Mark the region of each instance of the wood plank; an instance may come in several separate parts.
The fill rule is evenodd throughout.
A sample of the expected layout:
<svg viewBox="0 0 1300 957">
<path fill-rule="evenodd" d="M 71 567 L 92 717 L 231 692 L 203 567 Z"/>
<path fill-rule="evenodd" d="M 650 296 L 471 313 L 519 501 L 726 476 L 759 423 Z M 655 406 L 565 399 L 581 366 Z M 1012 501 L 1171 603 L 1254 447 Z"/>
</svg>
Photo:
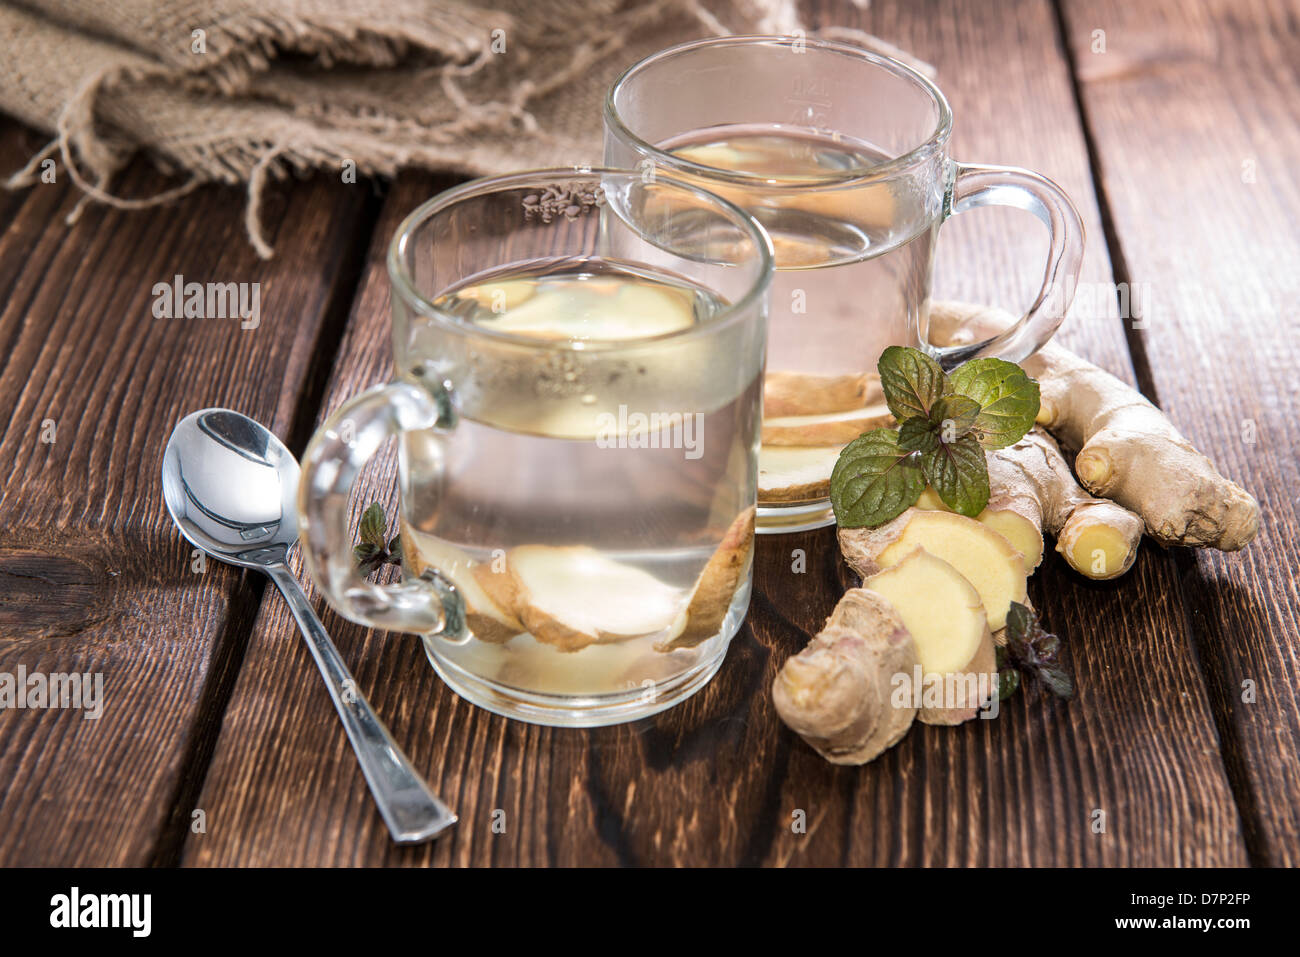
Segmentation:
<svg viewBox="0 0 1300 957">
<path fill-rule="evenodd" d="M 672 712 L 626 726 L 589 731 L 539 729 L 476 711 L 438 685 L 413 639 L 375 634 L 323 615 L 367 694 L 415 761 L 462 817 L 457 830 L 430 847 L 398 849 L 390 845 L 322 691 L 278 601 L 263 607 L 200 803 L 220 826 L 188 839 L 184 860 L 191 864 L 1242 864 L 1246 858 L 1206 699 L 1182 625 L 1176 570 L 1162 554 L 1145 552 L 1131 577 L 1114 585 L 1083 584 L 1053 557 L 1035 579 L 1033 596 L 1049 623 L 1071 641 L 1080 695 L 1066 706 L 1019 698 L 998 721 L 951 729 L 917 727 L 890 755 L 862 769 L 830 768 L 778 722 L 768 692 L 776 668 L 819 627 L 848 582 L 829 531 L 759 540 L 755 597 L 747 622 L 714 683 Z M 818 20 L 861 25 L 935 63 L 957 112 L 957 157 L 1028 165 L 1056 178 L 1077 198 L 1092 230 L 1087 279 L 1111 281 L 1068 72 L 1049 3 L 1019 0 L 992 19 L 972 5 L 873 3 L 865 14 L 841 2 L 815 5 Z M 1036 284 L 1043 244 L 1035 224 L 989 216 L 961 217 L 948 226 L 942 255 L 950 261 L 944 292 L 1006 303 Z M 387 290 L 376 244 L 325 408 L 388 375 Z M 1069 341 L 1123 374 L 1129 373 L 1122 333 L 1110 324 L 1089 321 L 1071 326 Z M 379 233 L 384 236 L 433 184 L 408 177 L 390 194 Z M 392 501 L 392 467 L 369 476 L 361 497 Z M 791 551 L 805 550 L 808 570 L 792 574 Z M 793 813 L 805 811 L 808 833 L 792 833 Z M 1108 815 L 1105 833 L 1091 832 L 1096 808 Z M 506 833 L 492 832 L 494 810 L 505 811 Z"/>
<path fill-rule="evenodd" d="M 1241 554 L 1199 553 L 1178 555 L 1187 620 L 1206 675 L 1228 765 L 1243 813 L 1248 845 L 1257 864 L 1300 865 L 1300 694 L 1294 680 L 1300 665 L 1298 510 L 1300 410 L 1294 378 L 1300 366 L 1300 230 L 1300 192 L 1293 169 L 1300 150 L 1300 8 L 1293 2 L 1205 0 L 1133 4 L 1098 0 L 1065 0 L 1062 10 L 1079 72 L 1086 115 L 1100 158 L 1100 179 L 1114 222 L 1127 279 L 1147 286 L 1149 306 L 1138 334 L 1145 348 L 1154 395 L 1176 424 L 1229 474 L 1257 495 L 1264 513 L 1258 540 Z M 1093 53 L 1096 30 L 1104 31 L 1105 52 Z M 1254 685 L 1255 701 L 1247 700 L 1247 681 Z"/>
<path fill-rule="evenodd" d="M 158 211 L 122 212 L 91 206 L 70 229 L 62 222 L 78 197 L 61 179 L 0 200 L 13 211 L 0 238 L 0 488 L 0 671 L 103 673 L 103 716 L 90 721 L 74 710 L 0 710 L 0 857 L 6 865 L 143 865 L 177 841 L 168 830 L 172 807 L 202 769 L 260 597 L 260 581 L 211 561 L 203 574 L 192 573 L 190 553 L 166 517 L 161 496 L 161 450 L 176 419 L 204 405 L 228 405 L 287 429 L 324 330 L 331 297 L 340 286 L 368 202 L 362 190 L 318 181 L 293 189 L 290 199 L 268 198 L 268 218 L 276 227 L 277 259 L 262 263 L 243 237 L 241 191 L 206 189 Z M 180 274 L 188 281 L 260 282 L 261 325 L 241 331 L 238 319 L 159 319 L 152 314 L 153 286 Z M 0 159 L 12 170 L 43 140 L 9 123 L 0 134 Z M 157 172 L 143 162 L 125 173 L 121 186 L 128 194 L 146 195 L 161 186 Z M 54 443 L 40 441 L 44 421 L 54 422 Z"/>
</svg>

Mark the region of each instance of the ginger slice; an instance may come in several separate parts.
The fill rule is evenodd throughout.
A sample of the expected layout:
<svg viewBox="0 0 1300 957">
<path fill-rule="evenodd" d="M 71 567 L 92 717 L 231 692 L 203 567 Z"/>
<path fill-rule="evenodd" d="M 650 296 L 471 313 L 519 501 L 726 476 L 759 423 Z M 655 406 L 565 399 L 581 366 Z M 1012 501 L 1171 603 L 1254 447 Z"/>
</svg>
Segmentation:
<svg viewBox="0 0 1300 957">
<path fill-rule="evenodd" d="M 989 626 L 995 630 L 1003 627 L 1011 602 L 1023 602 L 1026 595 L 1026 575 L 1024 557 L 1003 535 L 976 520 L 954 513 L 911 508 L 889 523 L 874 529 L 841 528 L 839 534 L 841 549 L 850 566 L 864 577 L 899 563 L 917 546 L 954 566 L 977 590 L 987 614 Z"/>
<path fill-rule="evenodd" d="M 456 298 L 467 299 L 475 299 L 483 309 L 499 313 L 515 309 L 533 296 L 538 287 L 535 283 L 521 280 L 504 280 L 502 281 L 489 281 L 483 284 L 459 289 L 454 294 Z"/>
<path fill-rule="evenodd" d="M 762 444 L 767 445 L 792 446 L 809 446 L 844 445 L 871 429 L 894 424 L 895 420 L 886 405 L 881 403 L 857 409 L 814 415 L 784 416 L 765 418 L 762 425 Z"/>
<path fill-rule="evenodd" d="M 536 294 L 501 312 L 499 316 L 483 322 L 483 328 L 542 339 L 620 340 L 662 335 L 690 327 L 696 323 L 693 300 L 689 291 L 664 284 L 641 283 L 575 279 L 563 284 L 539 284 Z M 493 287 L 487 284 L 475 289 L 479 295 Z"/>
<path fill-rule="evenodd" d="M 808 447 L 790 446 L 765 446 L 760 447 L 758 459 L 758 499 L 760 503 L 799 503 L 824 498 L 829 494 L 831 474 L 842 447 L 837 445 Z"/>
<path fill-rule="evenodd" d="M 652 635 L 680 625 L 683 620 L 684 593 L 641 569 L 613 560 L 598 550 L 585 546 L 523 545 L 506 552 L 507 574 L 479 574 L 477 580 L 500 605 L 512 608 L 529 633 L 539 641 L 567 652 L 577 651 L 591 644 L 617 642 Z"/>
<path fill-rule="evenodd" d="M 485 566 L 473 560 L 466 552 L 449 542 L 431 535 L 414 532 L 404 518 L 399 521 L 404 561 L 417 576 L 432 568 L 439 572 L 455 586 L 463 601 L 467 627 L 476 639 L 491 643 L 505 643 L 525 631 L 523 625 L 509 610 L 509 606 L 498 605 L 481 586 L 477 577 Z"/>
<path fill-rule="evenodd" d="M 686 609 L 684 622 L 679 632 L 655 644 L 655 649 L 664 652 L 694 647 L 718 634 L 735 595 L 738 584 L 748 565 L 753 547 L 756 509 L 751 506 L 740 513 L 728 528 L 722 541 L 699 576 Z"/>
<path fill-rule="evenodd" d="M 909 702 L 900 707 L 892 700 L 895 676 L 901 674 L 911 678 L 919 661 L 915 642 L 894 607 L 879 594 L 863 589 L 851 589 L 843 596 L 824 627 L 800 653 L 787 660 L 772 684 L 773 703 L 782 720 L 830 763 L 846 765 L 866 764 L 905 736 L 918 710 Z"/>
<path fill-rule="evenodd" d="M 764 380 L 764 404 L 763 413 L 766 418 L 813 415 L 852 411 L 880 402 L 883 396 L 878 375 L 867 373 L 842 375 L 773 371 L 767 371 Z"/>
<path fill-rule="evenodd" d="M 1001 496 L 995 493 L 990 496 L 989 505 L 974 518 L 1005 537 L 1021 555 L 1024 560 L 1026 571 L 1031 574 L 1040 564 L 1044 553 L 1041 511 L 1036 507 L 1024 508 L 1019 500 Z M 919 509 L 952 512 L 931 487 L 927 486 L 914 506 Z M 989 475 L 992 482 L 992 468 Z"/>
<path fill-rule="evenodd" d="M 883 597 L 895 610 L 914 640 L 922 679 L 921 689 L 912 688 L 921 697 L 918 719 L 929 724 L 954 725 L 974 718 L 990 696 L 996 693 L 996 664 L 993 637 L 979 592 L 957 568 L 916 545 L 895 564 L 864 580 L 863 587 Z"/>
</svg>

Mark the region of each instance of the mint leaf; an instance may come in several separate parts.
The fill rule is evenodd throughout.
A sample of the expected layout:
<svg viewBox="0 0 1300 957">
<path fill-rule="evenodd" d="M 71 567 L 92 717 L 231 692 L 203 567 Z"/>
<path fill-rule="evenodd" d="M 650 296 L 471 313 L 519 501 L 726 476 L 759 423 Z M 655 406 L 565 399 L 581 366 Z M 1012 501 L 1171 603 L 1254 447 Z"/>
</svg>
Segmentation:
<svg viewBox="0 0 1300 957">
<path fill-rule="evenodd" d="M 950 391 L 978 403 L 980 411 L 973 425 L 973 431 L 978 434 L 980 443 L 985 449 L 998 449 L 1014 444 L 1032 428 L 1039 411 L 1040 401 L 1039 386 L 1018 365 L 997 358 L 981 358 L 965 363 L 952 372 L 948 379 Z"/>
<path fill-rule="evenodd" d="M 933 450 L 940 442 L 937 431 L 929 418 L 917 415 L 905 420 L 899 428 L 898 433 L 898 445 L 906 451 L 925 452 Z"/>
<path fill-rule="evenodd" d="M 913 416 L 928 417 L 932 406 L 943 396 L 948 386 L 947 378 L 938 363 L 925 353 L 908 347 L 890 346 L 883 351 L 878 363 L 878 370 L 887 407 L 900 423 Z"/>
<path fill-rule="evenodd" d="M 1036 678 L 1049 691 L 1058 697 L 1068 700 L 1073 694 L 1073 680 L 1058 659 L 1062 646 L 1059 638 L 1045 631 L 1033 611 L 1023 604 L 1013 602 L 1009 609 L 1004 633 L 1006 644 L 997 649 L 997 666 L 1003 672 L 1011 668 L 1024 675 Z"/>
<path fill-rule="evenodd" d="M 1040 668 L 1038 672 L 1038 677 L 1055 696 L 1065 699 L 1071 698 L 1073 694 L 1073 685 L 1070 676 L 1059 666 L 1053 665 Z"/>
<path fill-rule="evenodd" d="M 1026 640 L 1031 637 L 1037 624 L 1035 615 L 1029 607 L 1019 602 L 1012 602 L 1007 612 L 1006 627 L 1007 639 L 1012 642 Z"/>
<path fill-rule="evenodd" d="M 970 432 L 980 412 L 980 405 L 969 398 L 957 395 L 941 397 L 932 407 L 928 417 L 914 416 L 904 421 L 899 429 L 899 441 L 901 447 L 910 451 L 927 452 L 934 450 L 939 444 L 955 442 Z"/>
<path fill-rule="evenodd" d="M 951 443 L 965 436 L 975 425 L 982 410 L 980 404 L 969 397 L 954 394 L 946 396 L 938 400 L 931 409 L 929 420 L 936 430 L 939 440 L 945 443 Z"/>
<path fill-rule="evenodd" d="M 389 561 L 393 563 L 400 563 L 402 559 L 402 550 L 400 534 L 392 539 L 388 546 Z"/>
<path fill-rule="evenodd" d="M 896 517 L 916 502 L 925 486 L 926 481 L 912 453 L 900 447 L 897 431 L 886 428 L 878 428 L 860 436 L 842 450 L 832 472 L 830 496 L 837 523 L 843 527 L 876 527 Z"/>
<path fill-rule="evenodd" d="M 386 517 L 382 506 L 377 502 L 371 504 L 364 512 L 360 520 L 359 533 L 360 541 L 365 544 L 374 545 L 378 551 L 384 551 L 386 540 L 385 534 L 387 526 Z"/>
<path fill-rule="evenodd" d="M 978 515 L 988 503 L 990 491 L 985 453 L 974 434 L 968 434 L 950 443 L 938 441 L 933 449 L 920 453 L 920 469 L 946 506 L 958 513 L 970 517 Z"/>
<path fill-rule="evenodd" d="M 365 566 L 374 564 L 377 558 L 382 555 L 381 549 L 372 544 L 368 543 L 364 543 L 353 546 L 353 554 L 355 562 L 358 566 Z"/>
</svg>

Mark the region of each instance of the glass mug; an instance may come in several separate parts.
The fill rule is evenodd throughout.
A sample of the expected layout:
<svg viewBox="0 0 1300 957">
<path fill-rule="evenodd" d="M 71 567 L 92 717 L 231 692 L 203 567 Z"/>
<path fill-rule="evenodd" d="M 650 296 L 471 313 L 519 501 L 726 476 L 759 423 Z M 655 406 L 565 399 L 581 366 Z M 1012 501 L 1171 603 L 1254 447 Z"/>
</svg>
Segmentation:
<svg viewBox="0 0 1300 957">
<path fill-rule="evenodd" d="M 365 626 L 418 633 L 436 673 L 461 696 L 492 711 L 536 723 L 589 727 L 639 718 L 670 707 L 703 686 L 717 670 L 749 602 L 767 303 L 772 269 L 771 242 L 748 214 L 697 187 L 622 171 L 578 168 L 527 172 L 471 182 L 427 201 L 402 223 L 388 253 L 396 379 L 346 402 L 318 430 L 305 452 L 299 498 L 303 553 L 313 580 L 336 611 Z M 367 581 L 355 567 L 347 524 L 350 492 L 360 468 L 392 437 L 397 440 L 403 582 L 383 586 Z"/>
<path fill-rule="evenodd" d="M 759 532 L 797 531 L 834 523 L 828 500 L 830 472 L 841 446 L 888 419 L 874 374 L 880 353 L 891 344 L 925 349 L 948 368 L 974 356 L 994 355 L 1018 362 L 1042 347 L 1065 316 L 1077 278 L 1085 239 L 1079 215 L 1063 192 L 1045 177 L 1022 169 L 956 163 L 947 154 L 952 118 L 947 100 L 931 81 L 900 62 L 841 43 L 759 36 L 706 39 L 669 48 L 632 65 L 609 89 L 604 108 L 606 164 L 697 184 L 754 214 L 772 238 L 776 260 L 769 333 L 757 521 Z M 944 348 L 927 342 L 932 263 L 939 227 L 951 214 L 986 205 L 1008 205 L 1032 212 L 1049 227 L 1050 247 L 1042 287 L 1030 310 L 1002 335 L 967 346 Z"/>
</svg>

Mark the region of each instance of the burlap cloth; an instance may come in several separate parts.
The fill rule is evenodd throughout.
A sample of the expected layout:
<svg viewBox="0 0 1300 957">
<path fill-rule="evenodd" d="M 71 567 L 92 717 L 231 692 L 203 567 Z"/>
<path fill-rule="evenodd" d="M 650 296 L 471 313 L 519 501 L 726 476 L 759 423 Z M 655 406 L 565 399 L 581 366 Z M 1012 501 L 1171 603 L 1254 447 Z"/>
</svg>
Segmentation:
<svg viewBox="0 0 1300 957">
<path fill-rule="evenodd" d="M 54 157 L 77 185 L 89 199 L 129 208 L 162 203 L 207 182 L 247 183 L 246 219 L 251 240 L 263 256 L 271 255 L 260 226 L 260 197 L 268 179 L 317 168 L 339 171 L 351 162 L 359 175 L 389 175 L 406 166 L 479 175 L 524 167 L 600 162 L 602 95 L 613 77 L 642 56 L 685 39 L 731 33 L 791 33 L 804 29 L 794 0 L 365 0 L 0 0 L 0 109 L 54 136 L 50 143 L 7 181 L 10 189 L 32 185 Z M 112 193 L 112 177 L 140 150 L 182 181 L 159 196 L 125 198 Z M 875 38 L 855 33 L 851 39 L 880 48 Z"/>
</svg>

